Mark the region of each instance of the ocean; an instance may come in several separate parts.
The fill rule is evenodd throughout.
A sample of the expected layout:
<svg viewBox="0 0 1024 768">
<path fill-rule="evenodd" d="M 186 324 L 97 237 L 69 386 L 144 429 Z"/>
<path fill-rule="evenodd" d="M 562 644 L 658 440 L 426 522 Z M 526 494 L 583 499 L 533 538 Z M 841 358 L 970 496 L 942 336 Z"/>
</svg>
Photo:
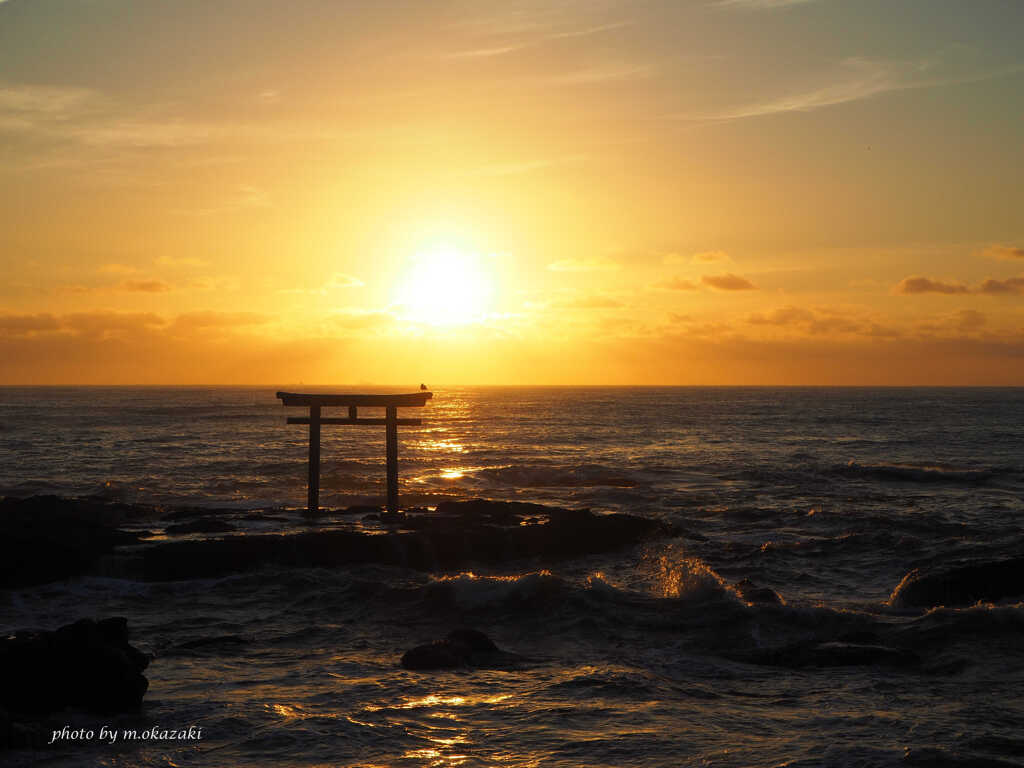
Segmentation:
<svg viewBox="0 0 1024 768">
<path fill-rule="evenodd" d="M 83 617 L 126 616 L 135 645 L 154 656 L 142 712 L 112 716 L 67 712 L 65 721 L 83 727 L 203 729 L 201 740 L 63 744 L 0 755 L 15 765 L 490 766 L 1000 766 L 1024 764 L 1024 603 L 1011 583 L 994 598 L 944 605 L 897 589 L 908 572 L 964 572 L 1024 557 L 1024 388 L 640 388 L 437 387 L 427 407 L 399 412 L 424 424 L 399 428 L 400 491 L 405 506 L 430 507 L 444 501 L 483 498 L 625 513 L 666 521 L 682 534 L 614 552 L 556 562 L 528 561 L 449 572 L 376 565 L 345 568 L 264 568 L 220 577 L 151 582 L 106 573 L 0 592 L 0 631 L 56 627 Z M 98 497 L 138 507 L 136 528 L 160 542 L 176 509 L 206 507 L 241 533 L 285 533 L 344 523 L 342 507 L 383 503 L 384 427 L 324 426 L 321 489 L 324 518 L 305 518 L 307 430 L 284 421 L 303 412 L 281 406 L 272 388 L 7 388 L 0 388 L 0 496 Z M 474 627 L 531 662 L 512 669 L 415 672 L 398 665 L 403 652 L 458 627 Z M 750 601 L 736 585 L 746 579 L 776 597 Z"/>
</svg>

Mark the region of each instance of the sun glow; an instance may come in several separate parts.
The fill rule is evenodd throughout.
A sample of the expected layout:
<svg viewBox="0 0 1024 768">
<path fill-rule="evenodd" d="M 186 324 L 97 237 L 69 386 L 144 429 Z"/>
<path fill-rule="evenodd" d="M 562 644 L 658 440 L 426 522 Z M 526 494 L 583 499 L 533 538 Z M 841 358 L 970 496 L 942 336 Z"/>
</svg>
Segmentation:
<svg viewBox="0 0 1024 768">
<path fill-rule="evenodd" d="M 406 319 L 427 324 L 447 326 L 462 325 L 481 321 L 486 317 L 492 299 L 493 285 L 479 257 L 450 246 L 438 246 L 417 254 L 408 273 L 402 281 L 396 298 Z"/>
</svg>

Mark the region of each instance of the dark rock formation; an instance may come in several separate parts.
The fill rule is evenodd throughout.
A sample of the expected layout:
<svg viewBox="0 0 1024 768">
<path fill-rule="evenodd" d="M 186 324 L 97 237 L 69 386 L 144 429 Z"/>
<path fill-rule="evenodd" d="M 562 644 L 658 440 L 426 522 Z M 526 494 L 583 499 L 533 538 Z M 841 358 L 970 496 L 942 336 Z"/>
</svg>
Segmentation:
<svg viewBox="0 0 1024 768">
<path fill-rule="evenodd" d="M 19 633 L 0 641 L 0 707 L 13 715 L 41 715 L 69 707 L 101 712 L 118 712 L 138 709 L 149 684 L 142 672 L 148 665 L 148 657 L 128 643 L 127 619 L 116 617 L 97 621 L 84 619 L 53 631 Z"/>
<path fill-rule="evenodd" d="M 235 526 L 223 520 L 205 518 L 188 522 L 169 525 L 166 527 L 165 532 L 170 534 L 193 533 L 215 533 L 232 532 L 238 529 Z"/>
<path fill-rule="evenodd" d="M 92 566 L 99 557 L 114 550 L 117 545 L 137 542 L 137 536 L 117 529 L 118 525 L 140 508 L 88 499 L 69 500 L 51 496 L 38 496 L 25 499 L 7 498 L 0 500 L 0 587 L 22 587 L 78 576 Z"/>
<path fill-rule="evenodd" d="M 979 601 L 993 601 L 1024 595 L 1024 556 L 1012 559 L 993 562 L 974 563 L 948 569 L 924 571 L 915 568 L 906 575 L 890 596 L 888 604 L 901 608 L 928 608 L 939 605 L 954 606 L 971 605 Z"/>
<path fill-rule="evenodd" d="M 118 545 L 139 543 L 140 536 L 116 529 L 125 519 L 154 514 L 154 509 L 89 500 L 34 497 L 26 500 L 0 499 L 0 587 L 20 587 L 78 576 L 92 569 L 124 578 L 171 580 L 212 577 L 258 568 L 268 564 L 297 567 L 332 567 L 374 563 L 435 571 L 494 565 L 522 559 L 541 558 L 547 563 L 630 547 L 646 539 L 677 535 L 680 531 L 663 522 L 624 514 L 603 514 L 522 503 L 479 500 L 441 503 L 436 510 L 413 509 L 391 514 L 372 507 L 359 524 L 341 528 L 309 529 L 291 534 L 228 535 L 205 540 L 148 542 L 140 549 L 107 557 L 99 567 L 96 560 L 114 552 Z M 232 525 L 217 517 L 223 510 L 187 509 L 160 515 L 178 521 L 166 527 L 168 533 L 230 533 Z M 382 531 L 368 533 L 363 526 L 374 518 Z"/>
<path fill-rule="evenodd" d="M 445 639 L 428 644 L 418 646 L 408 651 L 402 656 L 401 665 L 406 669 L 422 671 L 468 667 L 475 668 L 505 668 L 515 666 L 525 661 L 524 657 L 498 648 L 488 636 L 478 630 L 468 629 L 459 629 L 449 633 Z"/>
<path fill-rule="evenodd" d="M 145 580 L 169 580 L 210 577 L 252 569 L 268 564 L 305 567 L 332 567 L 369 563 L 396 565 L 422 570 L 451 570 L 537 557 L 549 562 L 621 549 L 647 539 L 674 535 L 675 529 L 663 522 L 624 514 L 601 515 L 585 510 L 562 509 L 522 503 L 479 501 L 442 503 L 434 512 L 404 512 L 393 528 L 376 536 L 357 530 L 306 531 L 285 535 L 275 534 L 228 536 L 216 540 L 164 542 L 143 549 L 129 567 Z"/>
</svg>

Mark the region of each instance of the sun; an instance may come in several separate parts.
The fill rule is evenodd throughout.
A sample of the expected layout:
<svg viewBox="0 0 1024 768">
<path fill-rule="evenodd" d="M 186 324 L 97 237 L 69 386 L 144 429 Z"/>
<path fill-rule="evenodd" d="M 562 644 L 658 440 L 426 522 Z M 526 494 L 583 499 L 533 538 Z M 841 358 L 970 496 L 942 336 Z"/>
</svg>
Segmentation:
<svg viewBox="0 0 1024 768">
<path fill-rule="evenodd" d="M 463 325 L 483 320 L 489 311 L 493 289 L 492 282 L 479 256 L 448 245 L 440 245 L 418 252 L 413 258 L 407 272 L 400 281 L 396 299 L 406 319 L 422 323 L 446 326 Z"/>
</svg>

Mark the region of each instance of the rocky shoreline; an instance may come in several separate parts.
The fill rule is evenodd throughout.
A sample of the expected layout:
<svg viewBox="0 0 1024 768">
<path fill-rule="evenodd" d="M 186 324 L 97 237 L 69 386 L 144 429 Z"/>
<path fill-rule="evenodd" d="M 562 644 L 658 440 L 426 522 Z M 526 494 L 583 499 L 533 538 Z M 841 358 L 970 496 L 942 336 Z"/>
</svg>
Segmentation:
<svg viewBox="0 0 1024 768">
<path fill-rule="evenodd" d="M 179 510 L 164 516 L 175 520 L 158 538 L 121 528 L 134 514 L 136 522 L 158 515 L 155 509 L 53 497 L 35 497 L 23 500 L 7 499 L 0 502 L 0 562 L 6 563 L 0 574 L 0 587 L 21 587 L 93 573 L 149 581 L 162 581 L 212 577 L 251 570 L 270 564 L 292 567 L 340 567 L 363 564 L 385 564 L 432 571 L 483 567 L 536 558 L 551 562 L 627 548 L 645 540 L 679 535 L 679 530 L 663 522 L 626 514 L 608 514 L 523 503 L 479 500 L 440 503 L 437 507 L 390 514 L 373 507 L 358 507 L 336 513 L 345 523 L 322 529 L 312 520 L 303 531 L 286 533 L 243 533 L 208 510 Z M 187 538 L 188 533 L 206 533 L 204 538 Z"/>
</svg>

